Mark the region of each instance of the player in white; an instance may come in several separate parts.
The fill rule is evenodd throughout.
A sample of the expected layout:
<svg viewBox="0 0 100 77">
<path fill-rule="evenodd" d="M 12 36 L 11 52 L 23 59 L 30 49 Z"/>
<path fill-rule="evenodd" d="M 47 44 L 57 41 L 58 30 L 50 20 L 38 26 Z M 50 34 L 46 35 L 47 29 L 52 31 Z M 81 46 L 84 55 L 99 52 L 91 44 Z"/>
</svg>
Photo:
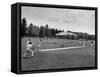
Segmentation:
<svg viewBox="0 0 100 77">
<path fill-rule="evenodd" d="M 40 37 L 39 40 L 37 51 L 39 51 L 40 50 L 42 41 Z"/>
<path fill-rule="evenodd" d="M 79 42 L 82 47 L 82 39 L 79 39 Z"/>
<path fill-rule="evenodd" d="M 95 47 L 95 41 L 91 41 L 90 43 L 92 47 Z"/>
<path fill-rule="evenodd" d="M 79 42 L 81 46 L 85 46 L 85 40 L 81 39 L 79 39 Z"/>
<path fill-rule="evenodd" d="M 82 46 L 85 46 L 85 41 L 87 40 L 83 40 L 83 42 Z"/>
<path fill-rule="evenodd" d="M 33 44 L 32 43 L 30 39 L 27 41 L 26 47 L 26 51 L 24 53 L 23 57 L 26 57 L 27 52 L 31 52 L 31 55 L 33 58 L 35 50 L 35 45 Z"/>
<path fill-rule="evenodd" d="M 61 44 L 61 48 L 64 48 L 64 39 Z"/>
</svg>

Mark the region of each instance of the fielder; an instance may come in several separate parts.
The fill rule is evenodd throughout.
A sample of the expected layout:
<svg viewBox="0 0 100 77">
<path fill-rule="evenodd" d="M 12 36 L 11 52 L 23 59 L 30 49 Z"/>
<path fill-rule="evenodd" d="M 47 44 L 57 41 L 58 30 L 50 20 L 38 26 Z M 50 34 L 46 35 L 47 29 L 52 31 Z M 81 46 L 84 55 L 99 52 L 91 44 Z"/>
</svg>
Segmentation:
<svg viewBox="0 0 100 77">
<path fill-rule="evenodd" d="M 91 41 L 91 46 L 95 47 L 95 41 Z"/>
<path fill-rule="evenodd" d="M 61 44 L 61 48 L 64 48 L 64 39 Z"/>
<path fill-rule="evenodd" d="M 39 51 L 41 47 L 42 40 L 39 38 L 39 41 L 37 51 Z"/>
<path fill-rule="evenodd" d="M 85 40 L 79 39 L 79 42 L 81 46 L 85 46 Z"/>
</svg>

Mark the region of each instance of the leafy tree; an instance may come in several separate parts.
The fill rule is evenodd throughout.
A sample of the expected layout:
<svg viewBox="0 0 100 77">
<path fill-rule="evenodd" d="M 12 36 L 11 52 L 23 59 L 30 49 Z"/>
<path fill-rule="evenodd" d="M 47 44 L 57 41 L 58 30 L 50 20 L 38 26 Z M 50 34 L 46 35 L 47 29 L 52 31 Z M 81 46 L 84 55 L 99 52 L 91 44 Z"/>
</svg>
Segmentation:
<svg viewBox="0 0 100 77">
<path fill-rule="evenodd" d="M 40 30 L 38 26 L 34 25 L 33 28 L 34 37 L 35 36 L 39 36 L 39 32 Z"/>
<path fill-rule="evenodd" d="M 49 28 L 48 24 L 46 24 L 45 29 L 45 34 L 44 35 L 48 37 L 49 35 Z"/>
<path fill-rule="evenodd" d="M 40 37 L 44 37 L 44 27 L 42 25 L 40 28 L 39 35 Z"/>
<path fill-rule="evenodd" d="M 33 30 L 34 28 L 33 29 L 33 24 L 31 22 L 28 28 L 28 33 L 30 36 L 34 36 Z"/>
<path fill-rule="evenodd" d="M 21 22 L 21 36 L 25 36 L 26 32 L 26 27 L 27 23 L 26 18 L 23 18 Z"/>
</svg>

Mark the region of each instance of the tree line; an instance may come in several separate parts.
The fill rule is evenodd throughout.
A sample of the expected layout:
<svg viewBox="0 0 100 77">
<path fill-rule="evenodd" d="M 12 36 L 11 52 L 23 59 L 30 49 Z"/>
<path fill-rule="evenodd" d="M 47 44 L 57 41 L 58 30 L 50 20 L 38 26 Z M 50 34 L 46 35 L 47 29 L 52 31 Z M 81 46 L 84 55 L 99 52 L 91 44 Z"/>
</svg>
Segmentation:
<svg viewBox="0 0 100 77">
<path fill-rule="evenodd" d="M 47 24 L 43 26 L 41 24 L 40 27 L 36 25 L 33 25 L 33 23 L 30 23 L 28 26 L 26 18 L 23 18 L 21 21 L 21 35 L 22 37 L 25 36 L 40 37 L 57 37 L 56 34 L 60 32 L 64 32 L 64 30 L 61 30 L 53 28 L 49 28 L 49 25 Z M 78 38 L 76 38 L 72 35 L 59 36 L 59 38 L 73 39 L 81 39 L 79 38 L 83 39 L 90 40 L 95 40 L 95 35 L 91 35 L 87 33 L 79 32 L 68 31 L 68 32 L 73 33 L 79 36 L 78 37 Z"/>
<path fill-rule="evenodd" d="M 27 36 L 40 37 L 55 37 L 56 34 L 60 32 L 63 32 L 65 30 L 61 30 L 53 28 L 49 28 L 49 25 L 47 24 L 43 26 L 41 24 L 40 27 L 36 25 L 33 25 L 33 23 L 31 23 L 28 25 L 27 26 L 27 22 L 26 18 L 23 18 L 21 22 L 21 36 L 24 37 L 22 36 Z"/>
</svg>

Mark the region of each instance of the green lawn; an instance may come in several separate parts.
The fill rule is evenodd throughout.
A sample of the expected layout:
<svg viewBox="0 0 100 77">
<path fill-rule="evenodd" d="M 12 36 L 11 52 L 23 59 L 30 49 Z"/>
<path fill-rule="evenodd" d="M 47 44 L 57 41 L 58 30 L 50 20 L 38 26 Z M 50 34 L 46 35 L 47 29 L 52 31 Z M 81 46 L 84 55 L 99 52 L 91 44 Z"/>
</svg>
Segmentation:
<svg viewBox="0 0 100 77">
<path fill-rule="evenodd" d="M 93 67 L 95 64 L 95 49 L 90 46 L 89 43 L 86 42 L 86 47 L 73 49 L 69 49 L 54 51 L 48 51 L 42 52 L 44 51 L 38 52 L 37 51 L 32 59 L 29 55 L 31 54 L 29 53 L 27 58 L 26 59 L 22 58 L 21 60 L 22 70 L 33 70 L 48 69 L 63 68 L 68 68 L 83 67 Z M 61 44 L 61 42 L 63 39 L 46 39 L 42 40 L 42 45 L 41 49 L 59 48 Z M 75 40 L 65 40 L 65 47 L 78 46 L 79 46 L 79 41 Z M 28 39 L 29 38 L 22 38 L 22 45 L 21 43 L 22 50 L 22 54 L 25 50 L 25 46 L 26 42 Z M 31 41 L 35 43 L 36 46 L 38 43 L 38 39 L 36 38 L 30 38 L 33 40 Z"/>
</svg>

